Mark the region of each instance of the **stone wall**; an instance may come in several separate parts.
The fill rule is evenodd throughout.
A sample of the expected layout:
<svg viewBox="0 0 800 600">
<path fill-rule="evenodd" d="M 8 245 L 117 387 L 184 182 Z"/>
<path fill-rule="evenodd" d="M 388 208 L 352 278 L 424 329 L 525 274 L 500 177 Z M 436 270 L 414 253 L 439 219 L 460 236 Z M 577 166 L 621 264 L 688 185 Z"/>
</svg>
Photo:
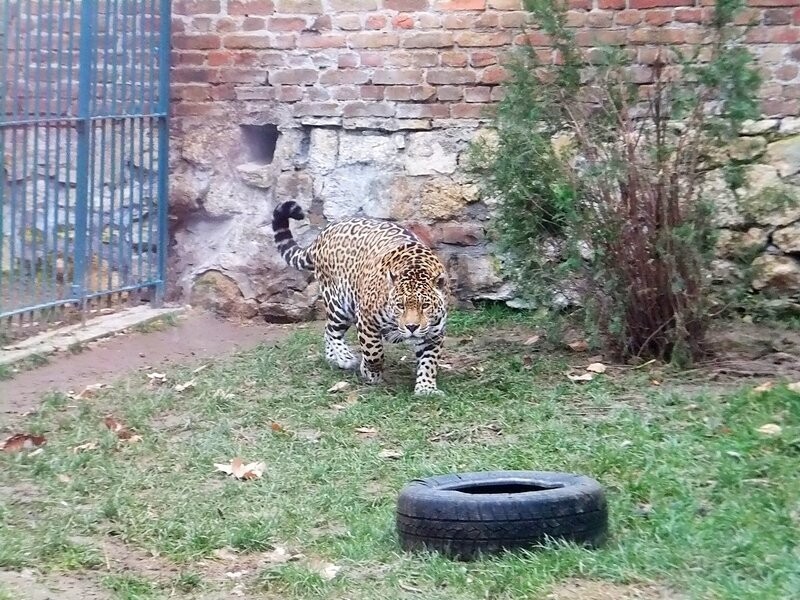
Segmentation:
<svg viewBox="0 0 800 600">
<path fill-rule="evenodd" d="M 534 29 L 522 30 L 528 19 L 518 0 L 181 0 L 174 3 L 173 29 L 172 268 L 173 293 L 229 313 L 283 320 L 312 317 L 316 291 L 306 275 L 288 270 L 274 251 L 268 223 L 272 209 L 280 200 L 295 199 L 309 210 L 309 221 L 295 228 L 303 244 L 329 221 L 353 214 L 403 220 L 436 246 L 448 265 L 459 298 L 511 299 L 512 290 L 499 278 L 486 231 L 492 207 L 481 201 L 464 167 L 469 143 L 488 121 L 493 102 L 501 98 L 505 52 L 516 44 L 533 44 L 543 61 L 554 60 L 543 36 Z M 635 60 L 634 76 L 641 85 L 648 85 L 657 44 L 689 45 L 702 40 L 700 24 L 713 2 L 706 0 L 570 0 L 569 22 L 586 51 L 600 44 L 624 45 Z M 752 0 L 741 22 L 754 22 L 747 38 L 765 73 L 761 110 L 776 122 L 762 142 L 773 144 L 779 129 L 792 130 L 791 117 L 800 114 L 800 11 L 795 0 Z M 729 225 L 733 233 L 754 224 L 746 220 Z M 792 173 L 773 170 L 791 184 Z M 776 152 L 772 150 L 761 157 L 768 161 Z"/>
</svg>

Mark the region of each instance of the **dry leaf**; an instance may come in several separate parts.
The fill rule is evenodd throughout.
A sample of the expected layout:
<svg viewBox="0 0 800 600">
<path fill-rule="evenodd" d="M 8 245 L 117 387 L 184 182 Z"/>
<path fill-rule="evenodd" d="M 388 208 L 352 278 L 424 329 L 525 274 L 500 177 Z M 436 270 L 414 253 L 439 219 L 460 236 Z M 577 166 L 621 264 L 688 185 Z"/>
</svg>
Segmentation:
<svg viewBox="0 0 800 600">
<path fill-rule="evenodd" d="M 238 479 L 248 480 L 261 478 L 265 469 L 265 464 L 260 462 L 250 463 L 244 464 L 241 458 L 236 457 L 228 464 L 222 464 L 214 463 L 216 469 L 232 476 Z"/>
<path fill-rule="evenodd" d="M 566 344 L 570 349 L 575 352 L 586 352 L 589 348 L 588 343 L 584 340 L 579 340 Z"/>
<path fill-rule="evenodd" d="M 209 364 L 204 364 L 196 368 L 192 371 L 192 374 L 197 374 L 209 367 Z"/>
<path fill-rule="evenodd" d="M 650 383 L 654 386 L 659 386 L 661 385 L 661 381 L 656 379 L 652 379 Z"/>
<path fill-rule="evenodd" d="M 588 372 L 579 375 L 567 374 L 568 380 L 575 382 L 586 382 L 591 381 L 595 378 L 593 374 Z"/>
<path fill-rule="evenodd" d="M 62 483 L 67 484 L 71 482 L 72 481 L 71 477 L 67 475 L 62 473 L 57 476 L 58 481 Z"/>
<path fill-rule="evenodd" d="M 769 436 L 776 436 L 781 435 L 782 429 L 779 425 L 772 423 L 767 424 L 763 425 L 757 429 L 758 432 Z"/>
<path fill-rule="evenodd" d="M 800 382 L 793 382 L 795 383 L 788 384 L 787 387 L 788 390 L 798 394 L 800 394 Z"/>
<path fill-rule="evenodd" d="M 402 450 L 390 449 L 382 449 L 378 454 L 378 458 L 389 459 L 398 459 L 404 456 L 404 452 Z"/>
<path fill-rule="evenodd" d="M 372 427 L 358 427 L 354 430 L 360 437 L 365 438 L 372 438 L 376 437 L 377 433 L 377 429 Z"/>
<path fill-rule="evenodd" d="M 212 554 L 215 559 L 226 561 L 231 561 L 236 560 L 237 556 L 236 551 L 228 547 L 224 547 L 213 550 Z"/>
<path fill-rule="evenodd" d="M 89 442 L 73 447 L 72 450 L 75 453 L 94 450 L 98 448 L 98 444 L 95 442 Z"/>
<path fill-rule="evenodd" d="M 340 392 L 350 387 L 350 383 L 346 381 L 339 381 L 332 386 L 326 391 L 329 393 L 335 393 Z"/>
<path fill-rule="evenodd" d="M 234 580 L 239 579 L 241 578 L 249 572 L 246 570 L 239 570 L 241 571 L 227 572 L 225 574 L 227 578 Z"/>
<path fill-rule="evenodd" d="M 263 558 L 265 562 L 272 564 L 282 564 L 290 561 L 294 561 L 304 557 L 302 553 L 293 553 L 283 546 L 275 546 L 272 550 L 264 554 Z"/>
<path fill-rule="evenodd" d="M 196 383 L 195 379 L 192 379 L 182 384 L 179 384 L 174 386 L 174 390 L 179 393 L 184 391 L 187 389 L 194 387 Z"/>
<path fill-rule="evenodd" d="M 128 428 L 121 422 L 116 419 L 111 415 L 107 415 L 104 419 L 104 423 L 107 428 L 116 434 L 119 439 L 134 443 L 141 441 L 141 437 Z"/>
<path fill-rule="evenodd" d="M 608 367 L 602 363 L 596 362 L 588 365 L 586 368 L 587 371 L 600 374 L 605 373 Z"/>
<path fill-rule="evenodd" d="M 41 446 L 28 454 L 28 457 L 35 457 L 44 452 L 44 450 Z"/>
<path fill-rule="evenodd" d="M 765 393 L 773 389 L 774 385 L 774 382 L 768 381 L 753 388 L 753 392 L 758 393 Z"/>
<path fill-rule="evenodd" d="M 156 385 L 160 385 L 166 382 L 166 375 L 167 374 L 163 373 L 154 372 L 147 374 L 148 379 L 149 379 L 151 384 Z"/>
<path fill-rule="evenodd" d="M 540 335 L 535 335 L 530 337 L 522 343 L 524 344 L 522 345 L 528 346 L 536 344 L 540 339 Z"/>
<path fill-rule="evenodd" d="M 273 421 L 272 423 L 271 421 L 270 427 L 273 432 L 280 433 L 286 433 L 286 431 L 284 427 L 278 423 Z"/>
<path fill-rule="evenodd" d="M 19 433 L 11 436 L 4 441 L 2 448 L 3 452 L 18 452 L 25 449 L 29 449 L 38 447 L 46 443 L 46 439 L 44 436 L 40 436 L 24 433 Z"/>
<path fill-rule="evenodd" d="M 67 395 L 68 398 L 74 400 L 84 399 L 92 397 L 96 395 L 96 393 L 102 389 L 109 387 L 108 384 L 100 383 L 92 384 L 85 387 L 81 392 L 77 394 L 72 391 L 68 392 Z"/>
<path fill-rule="evenodd" d="M 300 429 L 295 432 L 295 437 L 312 443 L 318 443 L 322 436 L 322 432 L 318 430 L 314 429 Z"/>
<path fill-rule="evenodd" d="M 341 570 L 341 566 L 316 559 L 309 561 L 309 567 L 318 573 L 325 580 L 329 581 L 335 578 Z"/>
</svg>

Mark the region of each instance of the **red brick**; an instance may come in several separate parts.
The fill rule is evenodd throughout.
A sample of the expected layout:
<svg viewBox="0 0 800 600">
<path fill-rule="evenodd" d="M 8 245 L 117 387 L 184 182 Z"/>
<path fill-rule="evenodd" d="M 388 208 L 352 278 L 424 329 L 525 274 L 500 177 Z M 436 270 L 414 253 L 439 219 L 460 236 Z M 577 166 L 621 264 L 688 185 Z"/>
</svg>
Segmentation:
<svg viewBox="0 0 800 600">
<path fill-rule="evenodd" d="M 578 28 L 583 27 L 587 24 L 588 15 L 586 11 L 568 11 L 566 15 L 566 22 L 567 26 L 573 28 Z"/>
<path fill-rule="evenodd" d="M 490 51 L 475 51 L 470 54 L 470 65 L 473 67 L 483 67 L 496 64 L 498 60 L 498 56 L 496 52 Z"/>
<path fill-rule="evenodd" d="M 598 0 L 597 7 L 600 9 L 614 10 L 618 10 L 625 9 L 626 5 L 626 0 Z"/>
<path fill-rule="evenodd" d="M 236 99 L 236 90 L 237 86 L 233 84 L 224 84 L 213 86 L 210 91 L 211 99 L 213 101 L 228 101 Z"/>
<path fill-rule="evenodd" d="M 321 0 L 275 0 L 277 10 L 276 12 L 284 14 L 323 14 L 324 12 Z"/>
<path fill-rule="evenodd" d="M 484 69 L 480 77 L 480 82 L 489 85 L 496 85 L 505 81 L 508 75 L 506 69 L 500 66 L 491 66 Z"/>
<path fill-rule="evenodd" d="M 303 97 L 304 90 L 302 87 L 294 86 L 282 85 L 275 88 L 275 99 L 284 102 L 295 102 L 300 101 Z"/>
<path fill-rule="evenodd" d="M 384 97 L 386 100 L 397 101 L 407 101 L 411 100 L 411 94 L 412 86 L 389 86 L 384 89 Z"/>
<path fill-rule="evenodd" d="M 800 28 L 790 27 L 772 27 L 769 36 L 769 43 L 794 44 L 800 42 Z"/>
<path fill-rule="evenodd" d="M 590 10 L 592 7 L 592 0 L 567 0 L 567 7 L 570 9 L 577 9 Z"/>
<path fill-rule="evenodd" d="M 351 34 L 348 37 L 351 47 L 356 48 L 376 48 L 397 46 L 399 41 L 399 37 L 396 33 L 373 32 L 363 32 Z"/>
<path fill-rule="evenodd" d="M 333 22 L 336 29 L 346 31 L 358 31 L 362 29 L 361 19 L 359 15 L 355 14 L 347 14 L 345 15 L 340 15 L 335 17 Z"/>
<path fill-rule="evenodd" d="M 180 67 L 171 69 L 170 78 L 173 83 L 208 83 L 214 80 L 216 76 L 216 69 L 181 67 Z"/>
<path fill-rule="evenodd" d="M 365 100 L 384 100 L 384 92 L 385 88 L 381 86 L 369 85 L 364 85 L 359 87 L 360 97 Z"/>
<path fill-rule="evenodd" d="M 217 51 L 212 51 L 207 54 L 207 61 L 208 65 L 214 67 L 218 66 L 229 65 L 233 63 L 233 59 L 234 53 L 228 50 L 221 50 Z"/>
<path fill-rule="evenodd" d="M 221 68 L 216 77 L 216 81 L 223 83 L 266 84 L 267 74 L 263 69 L 229 68 Z"/>
<path fill-rule="evenodd" d="M 177 34 L 172 36 L 172 44 L 174 48 L 188 50 L 199 50 L 218 49 L 221 45 L 221 39 L 219 35 L 215 34 L 187 35 L 185 34 Z"/>
<path fill-rule="evenodd" d="M 220 12 L 221 5 L 219 0 L 176 0 L 172 2 L 172 12 L 177 15 L 217 14 Z"/>
<path fill-rule="evenodd" d="M 246 17 L 242 24 L 242 31 L 257 31 L 266 29 L 266 19 L 259 17 Z"/>
<path fill-rule="evenodd" d="M 375 30 L 384 28 L 387 24 L 387 20 L 385 16 L 381 15 L 370 15 L 367 19 L 365 24 L 367 29 Z"/>
<path fill-rule="evenodd" d="M 435 29 L 439 29 L 441 25 L 440 15 L 436 14 L 428 13 L 422 13 L 417 15 L 417 25 L 419 29 L 426 30 Z"/>
<path fill-rule="evenodd" d="M 172 52 L 171 55 L 172 65 L 201 66 L 205 63 L 205 53 L 201 52 Z M 209 64 L 209 66 L 218 66 L 216 65 Z"/>
<path fill-rule="evenodd" d="M 191 19 L 191 24 L 189 28 L 191 31 L 200 33 L 201 32 L 209 32 L 213 30 L 213 20 L 209 17 L 196 17 Z"/>
<path fill-rule="evenodd" d="M 330 15 L 322 15 L 315 18 L 311 24 L 309 25 L 308 30 L 314 32 L 326 32 L 332 30 L 332 19 Z"/>
<path fill-rule="evenodd" d="M 483 86 L 476 86 L 474 87 L 467 87 L 464 91 L 464 98 L 466 102 L 474 103 L 475 102 L 483 103 L 491 101 L 491 87 Z"/>
<path fill-rule="evenodd" d="M 271 31 L 280 32 L 303 31 L 307 25 L 306 19 L 298 17 L 270 17 L 267 22 L 267 29 Z"/>
<path fill-rule="evenodd" d="M 351 12 L 355 13 L 375 10 L 378 8 L 378 4 L 377 0 L 329 0 L 330 9 L 335 12 Z"/>
<path fill-rule="evenodd" d="M 266 101 L 275 99 L 276 93 L 276 88 L 273 87 L 259 86 L 252 87 L 248 86 L 238 86 L 235 90 L 235 98 L 244 101 Z"/>
<path fill-rule="evenodd" d="M 410 53 L 411 55 L 411 67 L 422 68 L 438 66 L 439 62 L 439 53 L 434 51 L 414 51 Z"/>
<path fill-rule="evenodd" d="M 383 6 L 385 9 L 394 10 L 401 12 L 414 12 L 427 10 L 429 7 L 429 0 L 383 0 Z"/>
<path fill-rule="evenodd" d="M 332 89 L 334 99 L 340 101 L 349 101 L 358 100 L 361 98 L 360 93 L 358 88 L 353 86 L 341 86 Z"/>
<path fill-rule="evenodd" d="M 422 71 L 417 70 L 376 70 L 372 76 L 372 83 L 382 85 L 412 85 L 422 83 L 423 79 Z"/>
<path fill-rule="evenodd" d="M 506 88 L 500 86 L 496 86 L 491 89 L 491 101 L 496 102 L 501 101 L 505 97 L 506 93 Z"/>
<path fill-rule="evenodd" d="M 800 68 L 795 64 L 784 64 L 776 69 L 774 72 L 775 78 L 780 81 L 788 82 L 793 80 L 797 78 L 798 74 L 800 74 Z"/>
<path fill-rule="evenodd" d="M 598 28 L 604 28 L 609 27 L 612 25 L 614 13 L 609 11 L 593 10 L 587 14 L 587 23 L 589 27 Z"/>
<path fill-rule="evenodd" d="M 228 14 L 232 16 L 253 16 L 266 16 L 274 13 L 274 8 L 272 0 L 228 0 Z"/>
<path fill-rule="evenodd" d="M 756 7 L 797 7 L 797 0 L 749 0 L 748 2 L 749 6 Z"/>
<path fill-rule="evenodd" d="M 363 102 L 353 102 L 344 105 L 342 112 L 342 116 L 347 117 L 391 117 L 395 115 L 395 106 L 389 103 Z"/>
<path fill-rule="evenodd" d="M 172 109 L 175 116 L 196 117 L 222 117 L 227 111 L 226 107 L 211 103 L 198 103 L 183 102 L 174 104 Z"/>
<path fill-rule="evenodd" d="M 347 70 L 340 70 L 336 69 L 323 72 L 320 76 L 319 82 L 323 85 L 364 84 L 369 80 L 369 74 L 365 71 L 349 69 Z"/>
<path fill-rule="evenodd" d="M 345 36 L 332 34 L 319 34 L 307 33 L 298 35 L 297 44 L 297 48 L 315 48 L 319 49 L 326 48 L 343 48 L 347 46 Z"/>
<path fill-rule="evenodd" d="M 178 100 L 182 100 L 192 102 L 202 102 L 210 100 L 211 96 L 211 85 L 175 85 L 171 87 L 171 98 Z"/>
<path fill-rule="evenodd" d="M 790 11 L 785 9 L 769 9 L 764 11 L 764 24 L 769 26 L 776 25 L 790 25 L 792 22 L 792 15 Z"/>
<path fill-rule="evenodd" d="M 449 115 L 449 109 L 447 105 L 437 104 L 415 104 L 401 104 L 397 106 L 397 118 L 447 118 Z"/>
<path fill-rule="evenodd" d="M 643 9 L 667 7 L 695 6 L 694 0 L 629 0 L 628 7 L 632 9 Z"/>
<path fill-rule="evenodd" d="M 448 51 L 441 54 L 441 62 L 442 66 L 453 67 L 465 67 L 468 63 L 468 56 L 466 53 L 459 51 Z"/>
<path fill-rule="evenodd" d="M 426 79 L 427 83 L 437 85 L 469 84 L 476 82 L 476 74 L 472 71 L 461 69 L 432 69 L 427 72 Z"/>
<path fill-rule="evenodd" d="M 575 39 L 577 44 L 582 46 L 617 45 L 623 45 L 625 42 L 625 31 L 609 30 L 599 30 L 597 31 L 580 31 L 576 33 Z M 641 29 L 632 29 L 631 32 L 639 32 Z"/>
<path fill-rule="evenodd" d="M 523 8 L 522 0 L 488 0 L 489 9 L 490 8 L 501 11 L 518 11 Z"/>
<path fill-rule="evenodd" d="M 253 66 L 266 67 L 282 66 L 285 65 L 286 53 L 281 51 L 253 52 L 254 53 L 240 51 L 235 53 L 234 64 L 249 64 Z"/>
<path fill-rule="evenodd" d="M 228 48 L 239 49 L 251 48 L 258 49 L 263 49 L 275 47 L 271 36 L 263 34 L 228 34 L 223 39 L 224 46 Z"/>
<path fill-rule="evenodd" d="M 518 12 L 508 12 L 500 14 L 498 23 L 501 28 L 511 28 L 518 29 L 527 23 L 529 19 L 529 14 L 518 10 Z"/>
<path fill-rule="evenodd" d="M 340 116 L 342 108 L 338 103 L 322 102 L 302 102 L 294 106 L 294 112 L 295 116 Z"/>
<path fill-rule="evenodd" d="M 645 22 L 649 25 L 658 27 L 667 24 L 673 20 L 672 11 L 655 9 L 656 10 L 650 10 L 645 12 Z"/>
<path fill-rule="evenodd" d="M 221 33 L 225 33 L 234 32 L 238 30 L 238 23 L 233 19 L 228 17 L 224 17 L 217 20 L 216 25 L 216 30 Z"/>
<path fill-rule="evenodd" d="M 461 32 L 456 34 L 455 39 L 456 43 L 462 47 L 490 47 L 507 45 L 511 40 L 511 32 L 505 32 L 486 33 L 466 32 Z"/>
<path fill-rule="evenodd" d="M 482 29 L 497 28 L 499 21 L 499 14 L 487 12 L 482 14 L 478 16 L 474 24 L 474 28 Z"/>
<path fill-rule="evenodd" d="M 338 57 L 338 68 L 354 68 L 359 66 L 359 55 L 354 53 L 348 53 L 346 54 L 340 54 Z"/>
<path fill-rule="evenodd" d="M 437 88 L 437 101 L 457 101 L 462 99 L 464 94 L 464 88 L 459 86 L 441 86 Z"/>
<path fill-rule="evenodd" d="M 615 18 L 615 24 L 619 26 L 630 26 L 639 24 L 642 20 L 643 16 L 643 12 L 636 10 L 623 10 L 616 13 Z"/>
<path fill-rule="evenodd" d="M 528 45 L 536 47 L 539 46 L 549 46 L 553 43 L 548 35 L 538 31 L 532 31 L 525 34 L 520 34 L 514 38 L 513 43 L 519 45 Z M 584 33 L 586 32 L 578 32 L 578 34 Z"/>
<path fill-rule="evenodd" d="M 401 42 L 401 46 L 405 48 L 438 48 L 451 47 L 453 44 L 453 34 L 449 32 L 427 32 L 425 33 L 418 33 L 405 36 Z"/>
<path fill-rule="evenodd" d="M 697 23 L 702 23 L 704 15 L 704 10 L 700 8 L 677 8 L 674 13 L 676 22 Z"/>
<path fill-rule="evenodd" d="M 443 17 L 442 24 L 444 28 L 449 30 L 464 29 L 469 29 L 473 27 L 477 19 L 478 18 L 474 15 L 452 14 L 448 14 Z"/>
<path fill-rule="evenodd" d="M 486 0 L 438 0 L 435 5 L 436 9 L 444 11 L 473 11 L 484 10 L 486 5 Z"/>
<path fill-rule="evenodd" d="M 396 29 L 413 29 L 415 22 L 413 16 L 406 14 L 399 14 L 392 18 L 392 23 Z"/>
<path fill-rule="evenodd" d="M 310 85 L 316 83 L 318 79 L 318 72 L 314 69 L 287 69 L 283 70 L 271 70 L 269 73 L 269 83 L 273 85 Z"/>
<path fill-rule="evenodd" d="M 361 65 L 368 67 L 380 67 L 384 65 L 384 54 L 377 52 L 361 52 L 359 56 Z"/>
<path fill-rule="evenodd" d="M 487 118 L 491 117 L 493 106 L 492 104 L 467 103 L 463 104 L 454 104 L 450 105 L 450 117 L 458 119 L 464 118 L 467 119 L 474 119 Z"/>
</svg>

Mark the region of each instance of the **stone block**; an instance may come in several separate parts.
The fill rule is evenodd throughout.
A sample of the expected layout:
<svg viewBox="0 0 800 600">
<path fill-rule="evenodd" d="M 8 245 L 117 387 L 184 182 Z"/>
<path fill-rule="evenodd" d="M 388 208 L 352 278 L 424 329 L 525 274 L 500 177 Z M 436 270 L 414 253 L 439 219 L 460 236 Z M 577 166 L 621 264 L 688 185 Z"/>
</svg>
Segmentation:
<svg viewBox="0 0 800 600">
<path fill-rule="evenodd" d="M 772 241 L 780 250 L 786 253 L 800 253 L 800 223 L 793 223 L 795 224 L 775 230 L 772 235 Z"/>
<path fill-rule="evenodd" d="M 404 159 L 404 166 L 408 174 L 414 176 L 425 175 L 452 174 L 456 171 L 458 150 L 451 141 L 439 132 L 422 132 L 409 134 L 408 145 Z"/>
<path fill-rule="evenodd" d="M 800 135 L 796 135 L 789 138 L 771 143 L 767 148 L 765 160 L 771 165 L 774 166 L 782 177 L 788 177 L 800 173 Z"/>
<path fill-rule="evenodd" d="M 767 291 L 778 294 L 790 294 L 797 293 L 800 289 L 800 260 L 789 256 L 765 254 L 755 259 L 752 264 L 754 275 L 752 284 L 754 289 Z"/>
</svg>

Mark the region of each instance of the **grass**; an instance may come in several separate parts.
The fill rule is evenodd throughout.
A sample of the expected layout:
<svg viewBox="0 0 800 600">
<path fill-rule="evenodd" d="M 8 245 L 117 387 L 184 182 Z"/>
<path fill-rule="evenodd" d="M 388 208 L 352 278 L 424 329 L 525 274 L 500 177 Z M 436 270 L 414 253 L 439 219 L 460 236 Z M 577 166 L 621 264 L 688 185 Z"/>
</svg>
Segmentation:
<svg viewBox="0 0 800 600">
<path fill-rule="evenodd" d="M 25 426 L 49 437 L 43 453 L 0 456 L 0 568 L 88 572 L 116 598 L 166 598 L 240 586 L 250 598 L 321 599 L 506 599 L 543 597 L 559 581 L 577 577 L 618 583 L 656 582 L 697 598 L 766 600 L 799 597 L 800 577 L 797 544 L 800 521 L 800 397 L 781 386 L 761 395 L 745 390 L 722 397 L 709 392 L 689 396 L 652 385 L 647 369 L 615 369 L 580 387 L 563 376 L 576 357 L 537 353 L 521 343 L 532 332 L 521 322 L 508 323 L 501 311 L 454 316 L 453 328 L 462 339 L 448 348 L 444 361 L 453 366 L 441 376 L 444 398 L 414 398 L 411 361 L 398 360 L 405 351 L 393 349 L 386 385 L 366 390 L 351 374 L 333 371 L 321 359 L 318 333 L 302 329 L 276 346 L 259 348 L 194 373 L 188 367 L 172 370 L 165 385 L 155 386 L 143 375 L 119 382 L 99 396 L 76 402 L 54 394 Z M 406 555 L 398 550 L 393 528 L 394 501 L 403 484 L 416 477 L 455 471 L 494 469 L 564 470 L 589 474 L 601 481 L 609 495 L 613 537 L 605 548 L 593 551 L 557 544 L 543 552 L 507 554 L 471 563 L 455 563 L 435 555 Z M 213 464 L 236 457 L 267 463 L 263 479 L 240 483 L 214 471 Z M 108 411 L 143 436 L 139 444 L 122 443 L 102 423 Z M 278 564 L 269 558 L 276 544 L 304 557 Z M 782 434 L 770 437 L 756 431 L 763 423 L 779 423 Z M 340 395 L 325 391 L 341 378 L 352 386 Z M 398 461 L 378 457 L 384 448 L 403 450 Z M 335 579 L 326 578 L 322 564 L 342 567 Z M 194 379 L 195 385 L 177 393 L 173 385 Z M 376 428 L 374 438 L 356 432 L 359 427 Z M 237 558 L 212 560 L 223 548 Z M 85 443 L 96 443 L 96 449 L 74 451 Z M 238 580 L 224 574 L 246 571 Z M 161 570 L 144 568 L 155 560 Z"/>
</svg>

